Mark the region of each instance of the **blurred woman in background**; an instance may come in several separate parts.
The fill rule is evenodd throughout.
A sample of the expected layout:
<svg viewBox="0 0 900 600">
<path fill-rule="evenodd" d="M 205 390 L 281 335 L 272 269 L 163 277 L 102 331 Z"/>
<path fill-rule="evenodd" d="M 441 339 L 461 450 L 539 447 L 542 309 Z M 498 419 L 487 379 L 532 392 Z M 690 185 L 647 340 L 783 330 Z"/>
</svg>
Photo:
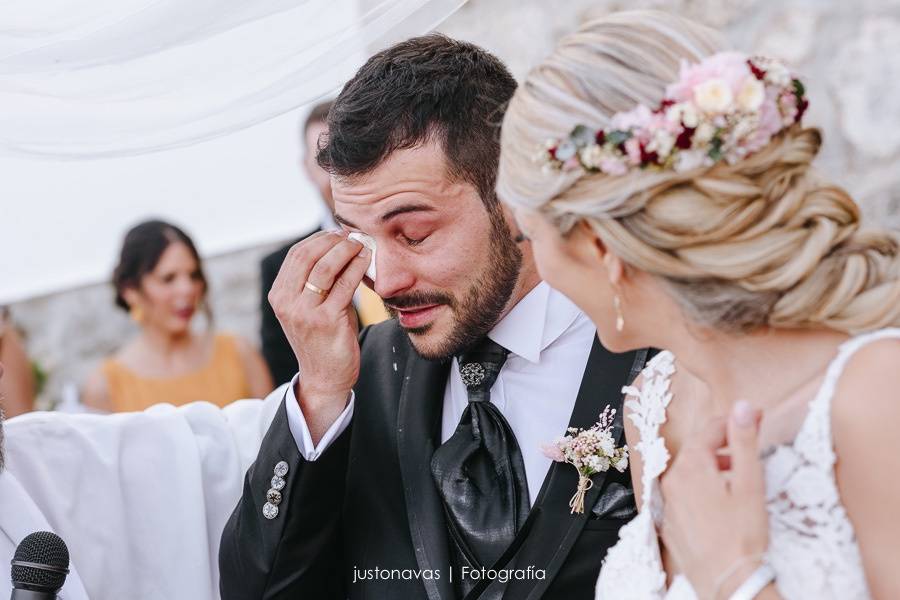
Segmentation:
<svg viewBox="0 0 900 600">
<path fill-rule="evenodd" d="M 34 374 L 20 335 L 9 318 L 8 308 L 0 307 L 0 362 L 6 366 L 5 389 L 8 393 L 4 396 L 0 396 L 0 406 L 6 417 L 12 417 L 33 410 L 36 387 Z"/>
<path fill-rule="evenodd" d="M 83 390 L 83 402 L 91 408 L 114 412 L 141 410 L 153 404 L 164 402 L 179 405 L 198 400 L 205 400 L 221 406 L 241 398 L 266 396 L 273 386 L 270 374 L 259 352 L 246 341 L 230 334 L 192 331 L 191 323 L 199 309 L 211 316 L 205 302 L 208 285 L 196 247 L 186 233 L 172 224 L 154 219 L 137 225 L 126 234 L 113 278 L 116 294 L 116 305 L 129 313 L 140 329 L 140 333 L 99 367 L 89 378 Z"/>
</svg>

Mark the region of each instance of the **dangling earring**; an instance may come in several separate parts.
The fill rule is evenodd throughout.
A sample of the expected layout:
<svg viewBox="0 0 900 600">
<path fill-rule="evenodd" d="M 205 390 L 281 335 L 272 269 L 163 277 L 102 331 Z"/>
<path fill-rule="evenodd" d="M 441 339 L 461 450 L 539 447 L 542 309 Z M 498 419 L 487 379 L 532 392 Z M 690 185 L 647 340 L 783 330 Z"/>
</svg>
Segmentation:
<svg viewBox="0 0 900 600">
<path fill-rule="evenodd" d="M 142 324 L 144 317 L 144 313 L 140 306 L 134 305 L 136 306 L 131 307 L 130 311 L 130 315 L 133 320 L 138 324 Z"/>
<path fill-rule="evenodd" d="M 625 324 L 624 316 L 622 311 L 620 299 L 618 295 L 614 295 L 614 306 L 616 314 L 616 329 L 618 332 L 622 332 L 624 328 Z"/>
</svg>

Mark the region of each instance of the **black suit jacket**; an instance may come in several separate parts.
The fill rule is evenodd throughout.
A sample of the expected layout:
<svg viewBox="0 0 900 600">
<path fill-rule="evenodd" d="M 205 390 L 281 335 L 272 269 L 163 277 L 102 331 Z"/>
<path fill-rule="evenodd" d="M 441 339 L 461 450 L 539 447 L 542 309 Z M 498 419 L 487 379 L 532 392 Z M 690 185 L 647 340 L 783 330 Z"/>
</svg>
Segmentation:
<svg viewBox="0 0 900 600">
<path fill-rule="evenodd" d="M 258 458 L 246 475 L 243 496 L 224 529 L 220 553 L 221 595 L 224 600 L 275 599 L 317 600 L 408 599 L 449 600 L 455 597 L 450 575 L 450 551 L 442 503 L 431 477 L 429 462 L 440 437 L 442 401 L 450 363 L 425 361 L 414 350 L 402 328 L 393 320 L 365 329 L 361 336 L 361 375 L 356 387 L 355 411 L 351 425 L 315 462 L 302 459 L 289 429 L 284 403 L 263 440 Z M 569 500 L 577 488 L 577 472 L 570 464 L 554 463 L 546 476 L 532 511 L 509 551 L 494 567 L 508 569 L 544 569 L 544 575 L 512 579 L 506 584 L 485 579 L 467 598 L 592 600 L 595 581 L 607 549 L 616 542 L 620 526 L 635 514 L 629 472 L 596 474 L 582 515 L 570 515 Z M 647 351 L 611 354 L 595 340 L 569 425 L 589 428 L 607 403 L 619 409 L 616 430 L 621 440 L 622 386 L 631 381 L 644 365 Z M 261 514 L 275 466 L 281 460 L 290 465 L 277 518 L 269 520 Z M 385 577 L 353 581 L 374 569 L 397 570 Z"/>
<path fill-rule="evenodd" d="M 289 251 L 292 246 L 321 230 L 316 229 L 284 246 L 263 258 L 260 265 L 261 281 L 261 322 L 260 333 L 263 357 L 268 366 L 276 385 L 289 381 L 296 373 L 298 368 L 294 353 L 272 308 L 268 301 L 268 294 Z"/>
</svg>

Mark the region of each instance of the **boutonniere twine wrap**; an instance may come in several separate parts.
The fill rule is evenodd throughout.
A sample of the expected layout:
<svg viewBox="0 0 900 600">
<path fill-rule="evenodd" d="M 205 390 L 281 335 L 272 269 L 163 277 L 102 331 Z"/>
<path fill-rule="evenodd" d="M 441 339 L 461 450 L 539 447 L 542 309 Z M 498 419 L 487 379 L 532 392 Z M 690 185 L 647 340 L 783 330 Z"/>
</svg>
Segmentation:
<svg viewBox="0 0 900 600">
<path fill-rule="evenodd" d="M 641 104 L 629 111 L 614 114 L 608 128 L 598 129 L 579 124 L 567 138 L 549 140 L 536 157 L 549 170 L 583 169 L 588 172 L 599 172 L 612 176 L 620 176 L 638 169 L 669 170 L 683 172 L 710 167 L 723 160 L 732 164 L 763 148 L 780 132 L 800 122 L 809 105 L 803 83 L 780 61 L 762 57 L 749 57 L 736 52 L 724 52 L 709 57 L 697 64 L 682 63 L 679 81 L 669 85 L 661 103 L 655 110 Z"/>
<path fill-rule="evenodd" d="M 541 449 L 546 456 L 557 462 L 563 462 L 573 465 L 580 475 L 576 492 L 571 499 L 569 505 L 571 509 L 570 514 L 583 513 L 585 493 L 593 487 L 592 475 L 607 471 L 611 466 L 620 472 L 624 472 L 628 465 L 628 451 L 627 444 L 617 448 L 615 438 L 612 432 L 616 410 L 607 406 L 601 414 L 598 422 L 588 429 L 568 428 L 568 435 L 559 438 L 552 443 L 542 445 Z"/>
</svg>

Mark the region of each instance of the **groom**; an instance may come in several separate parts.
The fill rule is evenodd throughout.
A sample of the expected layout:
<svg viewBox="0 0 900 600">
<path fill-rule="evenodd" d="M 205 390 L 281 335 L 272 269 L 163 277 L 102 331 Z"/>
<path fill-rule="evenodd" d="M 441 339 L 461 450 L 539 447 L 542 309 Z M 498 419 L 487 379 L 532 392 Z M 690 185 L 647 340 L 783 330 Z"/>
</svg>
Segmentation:
<svg viewBox="0 0 900 600">
<path fill-rule="evenodd" d="M 221 589 L 223 599 L 272 598 L 344 599 L 591 598 L 603 557 L 635 510 L 628 471 L 595 474 L 582 514 L 570 514 L 569 502 L 579 482 L 574 466 L 551 462 L 539 449 L 572 427 L 591 427 L 606 405 L 621 409 L 621 390 L 643 366 L 647 352 L 611 354 L 598 343 L 592 323 L 572 303 L 540 281 L 527 243 L 513 241 L 517 228 L 494 194 L 502 113 L 517 84 L 499 60 L 475 46 L 434 34 L 405 41 L 372 57 L 346 85 L 329 113 L 327 139 L 320 140 L 319 163 L 332 173 L 336 219 L 346 231 L 364 232 L 377 241 L 375 288 L 395 319 L 354 333 L 350 299 L 370 260 L 366 250 L 342 234 L 323 232 L 293 247 L 268 297 L 298 359 L 299 370 L 245 480 L 243 496 L 224 530 L 220 555 Z"/>
</svg>

